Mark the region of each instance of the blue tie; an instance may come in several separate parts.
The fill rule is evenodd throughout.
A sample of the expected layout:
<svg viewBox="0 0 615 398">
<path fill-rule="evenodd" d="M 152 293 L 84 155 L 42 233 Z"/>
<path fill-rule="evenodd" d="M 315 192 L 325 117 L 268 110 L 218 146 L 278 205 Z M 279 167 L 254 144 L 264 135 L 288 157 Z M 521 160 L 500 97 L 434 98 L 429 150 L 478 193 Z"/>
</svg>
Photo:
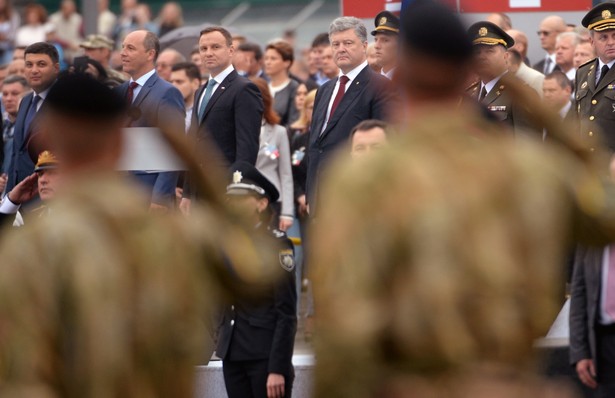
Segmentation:
<svg viewBox="0 0 615 398">
<path fill-rule="evenodd" d="M 29 133 L 29 129 L 32 122 L 37 112 L 37 107 L 39 102 L 41 98 L 39 95 L 35 95 L 32 101 L 25 118 L 24 129 L 24 138 L 28 137 Z"/>
<path fill-rule="evenodd" d="M 202 122 L 204 118 L 205 112 L 206 107 L 212 95 L 214 87 L 215 87 L 217 83 L 214 79 L 210 79 L 208 82 L 204 97 L 203 98 L 199 107 L 199 120 Z"/>
</svg>

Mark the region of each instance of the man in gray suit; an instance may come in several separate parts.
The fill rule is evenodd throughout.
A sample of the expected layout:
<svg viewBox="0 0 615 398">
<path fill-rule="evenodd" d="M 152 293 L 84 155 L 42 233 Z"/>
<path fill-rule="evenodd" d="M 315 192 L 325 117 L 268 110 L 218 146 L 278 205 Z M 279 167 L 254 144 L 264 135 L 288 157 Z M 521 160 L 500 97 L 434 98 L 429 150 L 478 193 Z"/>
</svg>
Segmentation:
<svg viewBox="0 0 615 398">
<path fill-rule="evenodd" d="M 604 248 L 587 248 L 579 249 L 575 261 L 572 282 L 570 316 L 570 362 L 574 366 L 581 381 L 587 386 L 596 390 L 595 396 L 601 398 L 611 398 L 615 396 L 615 246 L 611 245 Z"/>
<path fill-rule="evenodd" d="M 124 97 L 132 108 L 131 115 L 131 120 L 128 127 L 157 127 L 183 134 L 185 130 L 185 111 L 183 97 L 178 89 L 158 76 L 155 69 L 156 60 L 160 50 L 159 39 L 151 32 L 140 30 L 127 35 L 122 45 L 121 55 L 123 70 L 130 76 L 130 80 L 116 88 L 117 92 Z M 160 172 L 138 171 L 133 174 L 151 193 L 151 209 L 163 209 L 172 205 L 175 198 L 175 190 L 179 174 L 175 172 Z"/>
</svg>

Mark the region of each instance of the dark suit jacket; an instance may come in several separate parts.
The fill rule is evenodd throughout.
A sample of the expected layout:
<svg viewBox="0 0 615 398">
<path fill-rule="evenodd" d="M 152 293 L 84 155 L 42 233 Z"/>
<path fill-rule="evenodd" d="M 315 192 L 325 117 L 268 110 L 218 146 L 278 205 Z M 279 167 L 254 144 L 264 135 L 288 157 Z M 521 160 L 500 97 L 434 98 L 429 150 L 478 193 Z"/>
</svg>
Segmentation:
<svg viewBox="0 0 615 398">
<path fill-rule="evenodd" d="M 214 167 L 222 171 L 235 162 L 242 160 L 254 165 L 257 159 L 263 111 L 263 102 L 258 88 L 247 78 L 239 76 L 236 71 L 232 71 L 218 86 L 207 104 L 202 124 L 199 119 L 200 100 L 207 83 L 200 88 L 195 95 L 194 105 L 190 130 L 191 136 L 195 138 L 198 144 L 209 148 L 209 153 L 215 159 L 208 159 L 207 167 Z M 191 193 L 190 184 L 187 182 L 184 195 Z"/>
<path fill-rule="evenodd" d="M 185 128 L 185 107 L 182 95 L 173 85 L 160 78 L 155 72 L 146 82 L 133 102 L 132 107 L 139 110 L 134 115 L 128 127 L 157 127 L 184 134 Z M 179 173 L 175 172 L 150 173 L 155 180 L 152 191 L 152 202 L 159 204 L 167 204 L 172 203 L 175 197 L 175 189 Z M 123 97 L 126 98 L 129 82 L 126 82 L 114 89 Z"/>
<path fill-rule="evenodd" d="M 36 124 L 36 115 L 30 126 L 30 131 L 24 131 L 25 118 L 34 97 L 34 93 L 30 93 L 21 100 L 15 124 L 12 158 L 8 173 L 8 178 L 6 192 L 9 192 L 16 185 L 28 176 L 33 173 L 35 165 L 28 152 L 27 147 L 28 141 L 32 134 L 32 130 Z M 45 105 L 44 100 L 37 114 L 38 116 Z"/>
<path fill-rule="evenodd" d="M 534 65 L 533 64 L 533 69 L 534 69 L 540 72 L 541 73 L 545 73 L 543 72 L 544 68 L 545 60 L 543 57 L 543 59 Z M 557 65 L 555 65 L 553 69 L 553 73 L 555 71 L 561 70 L 559 66 Z"/>
<path fill-rule="evenodd" d="M 392 110 L 394 97 L 393 92 L 389 87 L 389 80 L 379 74 L 374 72 L 367 65 L 351 83 L 328 124 L 325 130 L 321 133 L 326 120 L 327 110 L 338 79 L 334 79 L 325 83 L 319 88 L 315 99 L 313 115 L 310 131 L 308 153 L 308 166 L 306 186 L 307 196 L 312 217 L 316 214 L 316 207 L 318 192 L 318 184 L 322 177 L 321 174 L 327 163 L 338 148 L 342 147 L 347 143 L 352 129 L 359 123 L 365 120 L 372 119 L 386 120 L 388 115 Z"/>
<path fill-rule="evenodd" d="M 297 295 L 295 285 L 295 268 L 282 270 L 282 275 L 274 281 L 269 288 L 264 289 L 258 298 L 242 299 L 236 299 L 231 310 L 227 311 L 223 319 L 219 333 L 216 354 L 225 361 L 268 360 L 268 372 L 280 374 L 288 377 L 292 375 L 292 359 L 297 320 L 296 311 Z M 292 256 L 293 250 L 292 244 L 285 234 L 278 231 L 267 231 L 264 222 L 256 233 L 269 234 L 272 242 L 272 248 L 279 249 L 271 251 L 271 261 L 282 266 L 283 256 Z"/>
<path fill-rule="evenodd" d="M 206 87 L 206 83 L 197 91 L 191 125 L 191 132 L 196 136 L 198 141 L 213 144 L 221 153 L 225 166 L 241 160 L 255 164 L 259 147 L 259 140 L 263 110 L 263 103 L 259 90 L 252 82 L 233 71 L 226 78 L 217 88 L 210 99 L 205 110 L 203 123 L 200 123 L 198 116 L 201 96 Z"/>
<path fill-rule="evenodd" d="M 570 361 L 572 365 L 583 359 L 594 359 L 596 366 L 596 342 L 595 327 L 598 317 L 602 272 L 602 264 L 604 252 L 604 248 L 579 248 L 576 254 L 572 282 L 569 324 L 570 322 Z"/>
</svg>

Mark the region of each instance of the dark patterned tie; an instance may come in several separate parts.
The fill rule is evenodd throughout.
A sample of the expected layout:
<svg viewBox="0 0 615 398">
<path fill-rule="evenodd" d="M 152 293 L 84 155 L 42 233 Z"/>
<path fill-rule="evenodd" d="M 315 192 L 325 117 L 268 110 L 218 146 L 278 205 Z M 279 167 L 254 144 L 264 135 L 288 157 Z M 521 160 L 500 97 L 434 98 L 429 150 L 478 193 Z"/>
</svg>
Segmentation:
<svg viewBox="0 0 615 398">
<path fill-rule="evenodd" d="M 487 95 L 487 91 L 485 86 L 483 86 L 483 87 L 480 94 L 479 98 L 479 102 L 483 100 Z"/>
<path fill-rule="evenodd" d="M 132 103 L 134 99 L 134 91 L 139 85 L 138 83 L 133 81 L 134 82 L 130 82 L 127 92 L 126 98 L 127 98 L 128 105 L 132 105 Z"/>
<path fill-rule="evenodd" d="M 601 80 L 605 77 L 609 70 L 608 64 L 607 66 L 605 63 L 601 69 L 600 75 L 596 84 L 597 85 L 599 84 Z"/>
<path fill-rule="evenodd" d="M 339 88 L 331 108 L 329 119 L 330 120 L 339 104 L 341 101 L 345 93 L 345 89 L 347 82 L 348 84 L 349 79 L 346 75 L 342 75 L 339 80 L 340 80 L 340 83 Z"/>
<path fill-rule="evenodd" d="M 41 99 L 40 95 L 35 95 L 33 99 L 26 115 L 24 126 L 24 137 L 28 137 L 30 132 L 30 126 L 37 112 L 38 104 Z"/>
</svg>

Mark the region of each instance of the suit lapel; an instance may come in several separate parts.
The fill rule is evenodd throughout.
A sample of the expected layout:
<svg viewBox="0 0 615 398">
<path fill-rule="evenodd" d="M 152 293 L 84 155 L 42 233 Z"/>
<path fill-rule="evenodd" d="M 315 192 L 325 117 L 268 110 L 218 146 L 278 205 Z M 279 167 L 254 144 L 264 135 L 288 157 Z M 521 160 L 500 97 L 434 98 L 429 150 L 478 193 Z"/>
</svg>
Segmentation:
<svg viewBox="0 0 615 398">
<path fill-rule="evenodd" d="M 155 72 L 146 82 L 141 89 L 137 97 L 136 98 L 133 102 L 132 106 L 135 107 L 139 107 L 142 102 L 147 96 L 150 92 L 152 87 L 158 79 L 159 78 Z"/>
<path fill-rule="evenodd" d="M 346 91 L 334 114 L 330 116 L 326 129 L 321 136 L 322 139 L 337 123 L 343 116 L 349 108 L 366 88 L 369 82 L 371 71 L 367 65 L 352 82 Z"/>
<path fill-rule="evenodd" d="M 25 144 L 25 138 L 26 134 L 25 127 L 25 121 L 28 110 L 32 102 L 33 96 L 32 92 L 22 99 L 18 113 L 19 113 L 17 120 L 21 121 L 19 130 L 16 128 L 14 132 L 16 141 L 19 145 L 20 148 L 23 148 Z"/>
<path fill-rule="evenodd" d="M 332 82 L 324 85 L 318 90 L 323 90 L 322 96 L 317 109 L 314 109 L 313 114 L 318 117 L 317 121 L 319 122 L 314 125 L 315 129 L 311 129 L 311 135 L 317 138 L 319 137 L 324 125 L 326 121 L 326 116 L 329 103 L 331 99 L 336 84 Z"/>
<path fill-rule="evenodd" d="M 599 64 L 599 62 L 597 58 L 594 63 L 590 66 L 590 70 L 588 73 L 587 78 L 588 84 L 587 86 L 590 92 L 594 93 L 596 90 L 596 78 L 597 68 Z"/>
<path fill-rule="evenodd" d="M 215 90 L 207 104 L 204 114 L 203 118 L 206 117 L 209 112 L 221 96 L 228 90 L 232 83 L 238 75 L 234 69 L 219 85 Z"/>
<path fill-rule="evenodd" d="M 504 84 L 500 84 L 501 77 L 498 81 L 484 99 L 483 98 L 482 104 L 486 106 L 490 104 L 496 100 L 501 94 L 505 88 Z M 503 77 L 507 75 L 506 73 Z"/>
</svg>

